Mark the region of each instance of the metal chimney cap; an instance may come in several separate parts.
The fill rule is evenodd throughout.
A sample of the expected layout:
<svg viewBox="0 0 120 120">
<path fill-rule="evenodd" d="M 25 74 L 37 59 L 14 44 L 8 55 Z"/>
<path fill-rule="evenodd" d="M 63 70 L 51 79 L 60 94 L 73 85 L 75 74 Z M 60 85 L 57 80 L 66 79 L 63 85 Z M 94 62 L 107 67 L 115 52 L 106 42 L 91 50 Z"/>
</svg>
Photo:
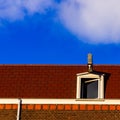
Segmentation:
<svg viewBox="0 0 120 120">
<path fill-rule="evenodd" d="M 88 55 L 88 65 L 87 63 L 88 68 L 88 72 L 93 72 L 93 67 L 92 58 L 92 54 L 90 52 Z"/>
<path fill-rule="evenodd" d="M 88 53 L 88 64 L 92 64 L 92 54 L 90 53 Z"/>
</svg>

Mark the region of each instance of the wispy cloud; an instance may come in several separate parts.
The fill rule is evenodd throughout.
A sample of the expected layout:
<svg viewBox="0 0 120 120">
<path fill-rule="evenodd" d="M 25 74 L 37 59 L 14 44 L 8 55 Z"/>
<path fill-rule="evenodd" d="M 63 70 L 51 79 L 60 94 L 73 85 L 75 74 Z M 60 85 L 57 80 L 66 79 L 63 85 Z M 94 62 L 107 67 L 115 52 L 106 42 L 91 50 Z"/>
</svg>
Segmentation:
<svg viewBox="0 0 120 120">
<path fill-rule="evenodd" d="M 22 5 L 21 7 L 21 1 L 19 0 L 13 1 L 15 0 L 1 0 L 0 3 L 0 19 L 12 19 L 21 18 L 23 15 L 24 17 L 24 15 L 21 9 Z"/>
<path fill-rule="evenodd" d="M 31 0 L 0 0 L 0 19 L 5 19 L 12 20 L 23 19 L 26 14 L 32 14 L 37 13 L 35 12 L 41 13 L 45 12 L 46 9 L 50 7 L 51 7 L 53 1 L 51 0 L 33 0 L 35 1 Z"/>
<path fill-rule="evenodd" d="M 72 32 L 80 38 L 82 37 L 87 39 L 83 39 L 83 41 L 91 43 L 119 43 L 120 41 L 120 1 L 118 0 L 65 0 L 60 6 L 60 13 L 59 11 L 60 18 L 65 26 Z"/>
<path fill-rule="evenodd" d="M 50 7 L 53 7 L 54 2 L 52 1 L 54 0 L 33 0 L 35 1 L 31 0 L 22 0 L 24 1 L 23 4 L 24 8 L 30 13 L 34 13 L 37 12 L 41 13 L 45 12 L 46 9 Z"/>
</svg>

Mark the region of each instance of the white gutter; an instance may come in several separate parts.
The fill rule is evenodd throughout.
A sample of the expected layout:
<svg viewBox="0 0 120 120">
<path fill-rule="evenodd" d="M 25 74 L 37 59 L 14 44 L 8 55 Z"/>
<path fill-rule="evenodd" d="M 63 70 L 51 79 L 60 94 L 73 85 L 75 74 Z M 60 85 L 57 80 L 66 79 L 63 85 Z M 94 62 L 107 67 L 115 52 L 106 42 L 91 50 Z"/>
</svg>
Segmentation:
<svg viewBox="0 0 120 120">
<path fill-rule="evenodd" d="M 17 120 L 20 120 L 20 116 L 21 108 L 21 99 L 18 99 L 18 103 L 17 116 Z"/>
<path fill-rule="evenodd" d="M 0 99 L 0 104 L 18 104 L 18 110 L 20 110 L 20 106 L 21 102 L 23 104 L 113 104 L 115 105 L 120 104 L 120 99 L 76 99 L 78 100 L 74 99 L 19 99 L 19 101 L 18 103 L 18 99 L 2 99 L 4 98 Z"/>
</svg>

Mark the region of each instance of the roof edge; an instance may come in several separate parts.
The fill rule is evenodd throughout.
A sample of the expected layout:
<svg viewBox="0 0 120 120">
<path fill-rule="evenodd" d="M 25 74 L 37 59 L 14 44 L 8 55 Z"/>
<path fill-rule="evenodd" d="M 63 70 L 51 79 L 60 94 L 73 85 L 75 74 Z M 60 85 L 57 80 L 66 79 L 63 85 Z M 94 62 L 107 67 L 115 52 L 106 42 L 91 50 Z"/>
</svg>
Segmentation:
<svg viewBox="0 0 120 120">
<path fill-rule="evenodd" d="M 0 64 L 0 66 L 87 66 L 87 64 Z M 120 64 L 94 64 L 94 66 L 120 66 Z"/>
</svg>

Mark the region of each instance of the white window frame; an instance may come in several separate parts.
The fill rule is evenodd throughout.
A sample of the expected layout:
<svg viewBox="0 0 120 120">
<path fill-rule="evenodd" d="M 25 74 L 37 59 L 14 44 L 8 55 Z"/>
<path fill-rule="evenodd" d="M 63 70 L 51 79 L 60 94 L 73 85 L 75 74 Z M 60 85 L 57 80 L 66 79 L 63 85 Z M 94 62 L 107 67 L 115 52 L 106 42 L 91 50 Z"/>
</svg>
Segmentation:
<svg viewBox="0 0 120 120">
<path fill-rule="evenodd" d="M 98 81 L 98 98 L 94 98 L 97 99 L 104 99 L 104 74 L 100 75 L 99 74 L 95 74 L 87 72 L 88 73 L 83 73 L 77 74 L 77 86 L 76 95 L 76 99 L 85 99 L 83 98 L 81 98 L 81 84 L 82 86 L 81 81 L 83 78 L 97 79 Z M 87 99 L 88 99 L 90 98 L 85 98 Z"/>
</svg>

